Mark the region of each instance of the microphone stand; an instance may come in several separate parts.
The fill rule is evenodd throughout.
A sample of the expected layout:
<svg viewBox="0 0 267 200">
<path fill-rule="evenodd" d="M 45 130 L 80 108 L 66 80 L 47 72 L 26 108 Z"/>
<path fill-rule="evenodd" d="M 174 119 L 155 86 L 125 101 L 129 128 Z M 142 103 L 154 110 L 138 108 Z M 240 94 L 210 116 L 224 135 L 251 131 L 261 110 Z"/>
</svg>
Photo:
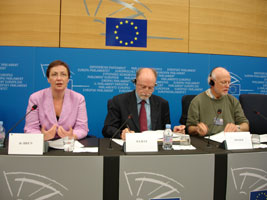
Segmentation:
<svg viewBox="0 0 267 200">
<path fill-rule="evenodd" d="M 129 121 L 127 120 L 131 119 L 132 115 L 131 114 L 127 116 L 129 117 L 124 121 L 124 122 L 115 132 L 110 139 L 109 143 L 109 147 L 106 149 L 111 150 L 113 150 L 111 143 L 113 138 L 117 135 L 122 128 L 124 125 L 125 127 L 125 124 Z"/>
<path fill-rule="evenodd" d="M 210 148 L 211 148 L 210 141 L 210 134 L 208 137 L 207 147 Z"/>
<path fill-rule="evenodd" d="M 23 116 L 24 117 L 20 119 L 14 126 L 9 129 L 5 135 L 4 142 L 4 147 L 7 145 L 5 144 L 9 135 L 10 132 L 16 127 L 18 127 L 16 126 L 22 122 L 20 121 L 23 121 L 29 113 L 30 113 L 37 108 L 37 105 L 33 105 L 30 111 L 29 111 Z"/>
<path fill-rule="evenodd" d="M 267 121 L 267 117 L 262 114 L 259 112 L 254 110 L 254 112 L 257 116 L 258 115 L 263 118 L 263 119 Z"/>
</svg>

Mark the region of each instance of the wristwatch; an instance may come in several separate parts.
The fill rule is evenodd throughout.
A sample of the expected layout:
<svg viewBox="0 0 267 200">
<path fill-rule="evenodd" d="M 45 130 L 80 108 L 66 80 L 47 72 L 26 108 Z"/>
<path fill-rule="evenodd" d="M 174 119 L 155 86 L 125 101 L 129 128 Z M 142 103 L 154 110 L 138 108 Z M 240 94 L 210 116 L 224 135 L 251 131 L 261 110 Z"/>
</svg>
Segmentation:
<svg viewBox="0 0 267 200">
<path fill-rule="evenodd" d="M 236 125 L 237 127 L 237 131 L 240 132 L 240 125 Z"/>
</svg>

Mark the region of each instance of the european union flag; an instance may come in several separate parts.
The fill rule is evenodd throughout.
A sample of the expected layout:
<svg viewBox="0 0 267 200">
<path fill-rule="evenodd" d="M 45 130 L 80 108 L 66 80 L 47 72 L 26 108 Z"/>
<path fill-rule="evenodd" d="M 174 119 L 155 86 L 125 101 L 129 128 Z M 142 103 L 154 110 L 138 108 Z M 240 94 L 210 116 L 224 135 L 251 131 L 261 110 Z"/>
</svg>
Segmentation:
<svg viewBox="0 0 267 200">
<path fill-rule="evenodd" d="M 250 193 L 250 200 L 267 200 L 267 190 L 263 190 L 265 191 L 254 191 Z"/>
<path fill-rule="evenodd" d="M 106 18 L 106 46 L 115 46 L 136 47 L 146 47 L 147 45 L 147 20 L 136 19 L 116 18 Z"/>
</svg>

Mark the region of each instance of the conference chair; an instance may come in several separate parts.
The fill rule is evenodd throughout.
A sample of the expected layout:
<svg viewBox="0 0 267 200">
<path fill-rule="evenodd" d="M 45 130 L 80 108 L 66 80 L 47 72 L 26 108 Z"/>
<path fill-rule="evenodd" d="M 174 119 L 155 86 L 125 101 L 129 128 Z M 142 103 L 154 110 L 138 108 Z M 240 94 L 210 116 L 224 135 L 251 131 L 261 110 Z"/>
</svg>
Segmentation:
<svg viewBox="0 0 267 200">
<path fill-rule="evenodd" d="M 262 134 L 267 133 L 267 95 L 261 94 L 242 94 L 239 96 L 239 100 L 242 107 L 245 115 L 249 121 L 250 132 L 253 133 L 258 134 Z"/>
<path fill-rule="evenodd" d="M 112 99 L 108 99 L 107 108 L 108 110 L 110 108 L 112 101 Z"/>
<path fill-rule="evenodd" d="M 187 118 L 187 114 L 188 112 L 189 106 L 192 100 L 196 95 L 184 95 L 182 98 L 181 103 L 182 101 L 182 114 L 180 118 L 180 124 L 185 125 L 186 125 Z"/>
</svg>

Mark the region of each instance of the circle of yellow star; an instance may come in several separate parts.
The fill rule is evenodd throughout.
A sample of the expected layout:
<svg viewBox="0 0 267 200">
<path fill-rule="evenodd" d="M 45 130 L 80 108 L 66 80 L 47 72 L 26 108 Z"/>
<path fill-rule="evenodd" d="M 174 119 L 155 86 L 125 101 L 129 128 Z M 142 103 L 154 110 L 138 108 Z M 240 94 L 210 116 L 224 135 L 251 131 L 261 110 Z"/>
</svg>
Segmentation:
<svg viewBox="0 0 267 200">
<path fill-rule="evenodd" d="M 118 29 L 116 30 L 114 30 L 115 38 L 117 41 L 118 39 L 119 44 L 124 44 L 125 46 L 132 45 L 135 43 L 133 42 L 138 40 L 138 37 L 137 36 L 141 33 L 138 31 L 135 32 L 136 36 L 137 37 L 133 37 L 133 39 L 129 41 L 127 41 L 119 40 L 120 37 L 118 36 L 120 28 L 120 26 L 124 24 L 129 24 L 130 22 L 130 24 L 134 30 L 138 30 L 138 26 L 134 25 L 134 22 L 128 21 L 130 20 L 126 20 L 124 21 L 120 21 L 119 24 L 115 25 L 115 29 Z"/>
</svg>

